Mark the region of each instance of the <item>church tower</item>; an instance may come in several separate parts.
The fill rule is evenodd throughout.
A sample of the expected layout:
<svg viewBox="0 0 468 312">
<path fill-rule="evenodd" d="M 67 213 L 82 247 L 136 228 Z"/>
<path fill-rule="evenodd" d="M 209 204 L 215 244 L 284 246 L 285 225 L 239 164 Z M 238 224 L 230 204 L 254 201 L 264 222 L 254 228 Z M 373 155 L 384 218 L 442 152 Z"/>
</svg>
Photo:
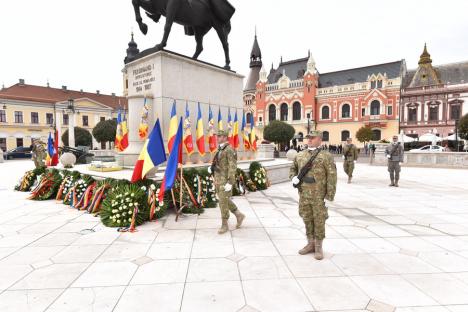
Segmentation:
<svg viewBox="0 0 468 312">
<path fill-rule="evenodd" d="M 415 73 L 409 86 L 410 88 L 417 87 L 436 85 L 442 83 L 437 72 L 432 65 L 432 60 L 430 54 L 428 53 L 426 44 L 425 43 L 423 52 L 420 57 L 418 64 L 418 68 Z"/>
<path fill-rule="evenodd" d="M 262 68 L 262 56 L 260 48 L 258 42 L 257 38 L 257 34 L 255 33 L 254 41 L 250 55 L 250 72 L 245 86 L 244 91 L 255 91 L 257 82 L 259 81 L 261 68 Z"/>
</svg>

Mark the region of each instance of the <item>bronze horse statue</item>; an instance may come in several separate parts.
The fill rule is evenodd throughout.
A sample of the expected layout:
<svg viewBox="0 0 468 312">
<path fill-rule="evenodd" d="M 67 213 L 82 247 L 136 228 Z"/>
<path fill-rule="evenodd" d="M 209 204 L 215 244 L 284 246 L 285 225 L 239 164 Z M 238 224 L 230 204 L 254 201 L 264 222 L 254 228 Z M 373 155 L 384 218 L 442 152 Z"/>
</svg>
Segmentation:
<svg viewBox="0 0 468 312">
<path fill-rule="evenodd" d="M 185 27 L 185 34 L 191 36 L 195 36 L 196 44 L 196 51 L 192 58 L 197 59 L 203 49 L 203 37 L 214 27 L 222 44 L 225 55 L 225 64 L 224 68 L 230 69 L 230 63 L 228 37 L 231 29 L 230 20 L 236 9 L 226 0 L 131 0 L 135 11 L 136 20 L 142 33 L 146 35 L 149 27 L 143 22 L 140 12 L 140 8 L 146 11 L 146 15 L 155 22 L 158 23 L 161 16 L 165 16 L 166 20 L 164 28 L 164 34 L 161 42 L 155 46 L 156 50 L 161 50 L 166 46 L 173 22 L 177 23 Z"/>
</svg>

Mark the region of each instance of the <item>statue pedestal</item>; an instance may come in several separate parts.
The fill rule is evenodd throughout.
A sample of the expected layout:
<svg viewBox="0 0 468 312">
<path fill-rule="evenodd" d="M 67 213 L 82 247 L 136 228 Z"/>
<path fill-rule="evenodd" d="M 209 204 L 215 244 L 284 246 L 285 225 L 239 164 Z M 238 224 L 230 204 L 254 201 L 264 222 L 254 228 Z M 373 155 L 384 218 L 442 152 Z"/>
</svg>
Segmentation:
<svg viewBox="0 0 468 312">
<path fill-rule="evenodd" d="M 257 148 L 257 158 L 263 158 L 267 159 L 270 158 L 274 158 L 274 154 L 275 146 L 274 144 L 259 144 Z"/>
<path fill-rule="evenodd" d="M 118 154 L 116 158 L 120 166 L 134 166 L 144 143 L 139 139 L 138 132 L 144 100 L 146 97 L 150 112 L 149 117 L 150 133 L 157 118 L 159 118 L 164 139 L 166 144 L 172 106 L 175 99 L 178 118 L 185 116 L 185 108 L 187 102 L 189 107 L 192 133 L 195 152 L 191 158 L 192 162 L 198 162 L 200 157 L 196 145 L 196 127 L 199 102 L 202 111 L 205 139 L 207 134 L 209 105 L 211 105 L 216 127 L 217 123 L 218 110 L 221 109 L 224 128 L 227 128 L 228 109 L 230 109 L 232 120 L 237 111 L 239 124 L 242 120 L 243 106 L 243 76 L 220 67 L 171 52 L 163 50 L 149 54 L 147 50 L 142 52 L 126 65 L 123 71 L 127 85 L 128 111 L 129 147 L 123 152 Z M 201 160 L 208 163 L 211 157 L 207 143 L 205 147 L 206 154 Z"/>
</svg>

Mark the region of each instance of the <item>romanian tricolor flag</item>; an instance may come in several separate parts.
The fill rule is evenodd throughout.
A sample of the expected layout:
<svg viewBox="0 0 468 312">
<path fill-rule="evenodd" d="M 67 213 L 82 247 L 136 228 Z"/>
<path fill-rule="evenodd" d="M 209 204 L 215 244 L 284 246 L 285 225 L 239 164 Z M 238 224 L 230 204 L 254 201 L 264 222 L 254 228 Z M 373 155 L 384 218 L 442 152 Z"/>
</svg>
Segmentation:
<svg viewBox="0 0 468 312">
<path fill-rule="evenodd" d="M 183 141 L 187 155 L 189 156 L 194 153 L 193 139 L 191 129 L 190 115 L 188 105 L 188 103 L 186 103 L 186 111 L 184 123 L 184 132 Z"/>
<path fill-rule="evenodd" d="M 234 119 L 234 121 L 232 129 L 232 145 L 235 150 L 237 150 L 239 147 L 239 127 L 237 111 L 236 111 Z"/>
<path fill-rule="evenodd" d="M 200 103 L 198 103 L 198 112 L 196 128 L 196 142 L 198 151 L 201 156 L 205 156 L 205 146 L 204 127 L 203 122 L 201 109 L 200 107 Z"/>
<path fill-rule="evenodd" d="M 131 181 L 133 183 L 143 179 L 150 170 L 166 161 L 166 154 L 164 146 L 164 142 L 162 136 L 160 124 L 158 119 L 155 124 L 154 128 L 145 143 L 141 151 L 138 159 L 135 165 Z"/>
<path fill-rule="evenodd" d="M 233 134 L 232 132 L 233 126 L 230 110 L 230 108 L 229 107 L 228 114 L 228 119 L 227 123 L 228 129 L 228 141 L 231 146 L 234 147 Z"/>
<path fill-rule="evenodd" d="M 256 141 L 257 141 L 255 130 L 255 127 L 253 113 L 249 116 L 251 116 L 250 121 L 251 126 L 250 137 L 250 142 L 251 150 L 255 152 L 257 149 L 257 145 Z"/>
<path fill-rule="evenodd" d="M 162 183 L 160 187 L 160 191 L 158 197 L 159 202 L 163 202 L 165 191 L 172 189 L 176 178 L 178 165 L 180 163 L 182 163 L 182 142 L 183 130 L 182 125 L 183 121 L 181 117 L 179 123 L 177 130 L 174 140 L 173 144 L 173 148 L 169 156 L 167 163 L 166 169 Z"/>
<path fill-rule="evenodd" d="M 218 130 L 224 130 L 222 118 L 221 110 L 219 107 L 218 116 Z"/>
<path fill-rule="evenodd" d="M 56 156 L 58 154 L 56 149 L 55 146 L 54 139 L 53 141 L 52 136 L 50 132 L 49 134 L 47 146 L 46 165 L 47 166 L 54 166 L 57 164 L 53 164 L 53 162 L 54 156 Z"/>
<path fill-rule="evenodd" d="M 139 127 L 139 136 L 141 140 L 145 140 L 147 138 L 148 134 L 148 130 L 149 128 L 148 123 L 149 109 L 147 105 L 147 100 L 148 99 L 144 98 L 144 102 L 142 110 L 141 119 Z"/>
<path fill-rule="evenodd" d="M 170 123 L 169 122 L 168 142 L 168 148 L 169 154 L 172 150 L 177 130 L 177 122 L 176 105 L 176 101 L 174 100 L 171 112 Z"/>
<path fill-rule="evenodd" d="M 251 147 L 250 144 L 249 134 L 246 125 L 246 118 L 244 112 L 243 115 L 241 130 L 243 139 L 244 146 L 244 150 L 248 151 Z"/>
<path fill-rule="evenodd" d="M 115 149 L 117 149 L 119 151 L 123 151 L 122 146 L 121 148 L 121 143 L 123 135 L 122 130 L 122 117 L 120 109 L 118 112 L 117 121 L 116 135 L 115 142 Z"/>
<path fill-rule="evenodd" d="M 211 108 L 211 105 L 209 108 L 209 112 L 208 131 L 208 140 L 209 150 L 212 154 L 213 153 L 217 150 L 217 139 L 215 133 L 215 129 L 214 120 Z"/>
<path fill-rule="evenodd" d="M 123 152 L 129 145 L 128 135 L 128 131 L 126 115 L 124 113 L 124 116 L 121 124 L 122 134 L 122 138 L 120 144 Z"/>
</svg>

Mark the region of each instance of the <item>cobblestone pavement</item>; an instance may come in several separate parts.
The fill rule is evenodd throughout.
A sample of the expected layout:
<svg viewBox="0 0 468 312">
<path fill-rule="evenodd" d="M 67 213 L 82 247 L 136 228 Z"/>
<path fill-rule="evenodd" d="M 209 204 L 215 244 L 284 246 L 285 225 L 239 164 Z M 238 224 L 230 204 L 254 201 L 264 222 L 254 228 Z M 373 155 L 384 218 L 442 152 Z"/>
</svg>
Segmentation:
<svg viewBox="0 0 468 312">
<path fill-rule="evenodd" d="M 266 191 L 235 198 L 235 202 L 247 216 L 244 228 L 220 236 L 215 233 L 220 223 L 218 209 L 209 209 L 201 216 L 187 216 L 176 224 L 173 214 L 160 221 L 143 225 L 134 234 L 120 233 L 102 226 L 97 218 L 54 202 L 36 202 L 25 200 L 26 194 L 11 191 L 14 183 L 31 164 L 27 161 L 0 163 L 0 305 L 0 311 L 58 311 L 139 311 L 361 311 L 436 312 L 441 311 L 468 312 L 468 170 L 403 168 L 401 188 L 388 188 L 386 168 L 357 164 L 354 184 L 348 185 L 339 163 L 339 182 L 336 200 L 329 208 L 330 217 L 327 222 L 327 238 L 324 243 L 325 259 L 317 262 L 312 255 L 300 256 L 296 252 L 305 244 L 303 224 L 297 213 L 297 193 L 288 183 L 275 185 Z M 229 224 L 234 230 L 234 217 Z"/>
</svg>

